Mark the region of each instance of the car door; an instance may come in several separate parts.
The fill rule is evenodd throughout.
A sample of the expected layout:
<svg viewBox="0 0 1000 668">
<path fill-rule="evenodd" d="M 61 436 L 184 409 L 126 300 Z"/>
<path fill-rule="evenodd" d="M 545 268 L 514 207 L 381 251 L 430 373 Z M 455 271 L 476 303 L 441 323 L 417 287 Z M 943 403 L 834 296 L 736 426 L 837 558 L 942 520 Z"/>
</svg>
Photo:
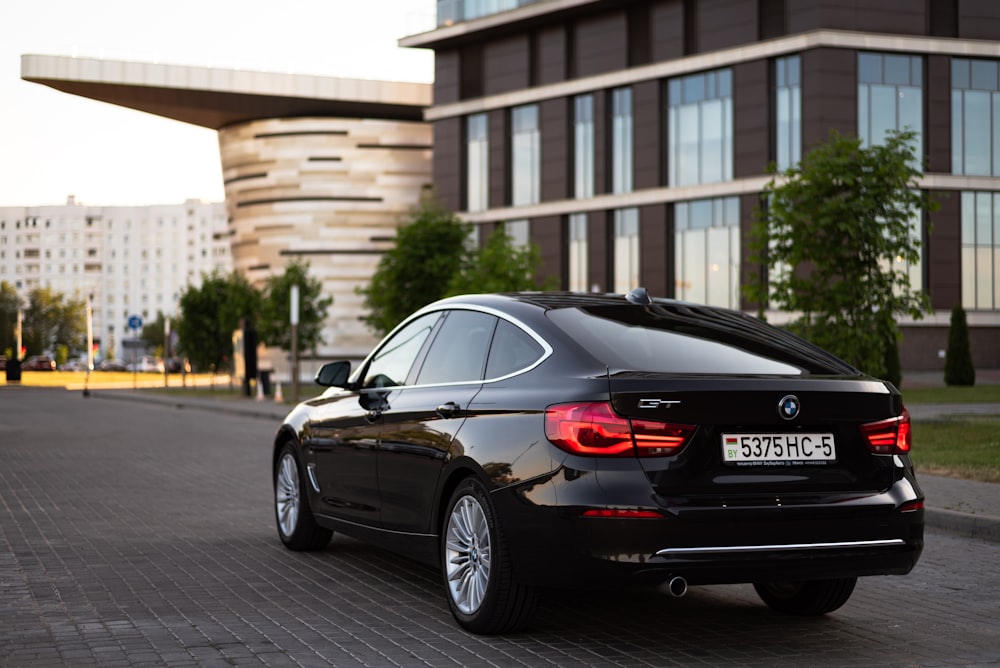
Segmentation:
<svg viewBox="0 0 1000 668">
<path fill-rule="evenodd" d="M 320 492 L 317 512 L 338 518 L 373 526 L 381 526 L 382 502 L 379 488 L 377 449 L 383 422 L 383 414 L 393 387 L 404 384 L 429 341 L 441 313 L 435 312 L 417 318 L 393 333 L 367 361 L 358 374 L 360 389 L 329 398 L 316 410 L 317 418 L 307 424 L 305 446 L 314 464 L 314 473 Z"/>
<path fill-rule="evenodd" d="M 457 309 L 449 312 L 435 335 L 412 384 L 391 389 L 382 416 L 384 420 L 379 447 L 379 478 L 383 506 L 382 519 L 384 528 L 402 532 L 433 533 L 431 518 L 439 476 L 449 458 L 453 440 L 467 417 L 470 404 L 481 388 L 487 353 L 497 320 L 492 314 Z"/>
</svg>

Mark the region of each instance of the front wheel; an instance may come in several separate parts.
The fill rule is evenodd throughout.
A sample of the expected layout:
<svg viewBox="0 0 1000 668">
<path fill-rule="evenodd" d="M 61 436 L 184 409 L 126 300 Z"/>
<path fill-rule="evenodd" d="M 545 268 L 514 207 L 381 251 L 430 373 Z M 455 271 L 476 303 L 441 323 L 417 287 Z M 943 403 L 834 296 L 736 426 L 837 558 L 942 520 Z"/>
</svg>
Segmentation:
<svg viewBox="0 0 1000 668">
<path fill-rule="evenodd" d="M 286 547 L 293 550 L 315 550 L 324 548 L 329 542 L 333 532 L 318 525 L 311 512 L 306 494 L 304 475 L 295 451 L 291 444 L 286 443 L 282 449 L 274 472 L 275 514 L 279 536 Z"/>
<path fill-rule="evenodd" d="M 480 634 L 492 634 L 516 632 L 524 628 L 531 620 L 537 605 L 537 592 L 514 580 L 501 527 L 497 520 L 488 494 L 482 484 L 472 477 L 461 483 L 452 495 L 445 518 L 441 550 L 445 585 L 449 604 L 456 621 L 468 631 Z"/>
<path fill-rule="evenodd" d="M 758 595 L 769 608 L 782 613 L 801 616 L 818 616 L 834 611 L 846 603 L 853 592 L 857 581 L 857 577 L 849 578 L 796 582 L 776 582 L 754 583 L 754 587 Z"/>
</svg>

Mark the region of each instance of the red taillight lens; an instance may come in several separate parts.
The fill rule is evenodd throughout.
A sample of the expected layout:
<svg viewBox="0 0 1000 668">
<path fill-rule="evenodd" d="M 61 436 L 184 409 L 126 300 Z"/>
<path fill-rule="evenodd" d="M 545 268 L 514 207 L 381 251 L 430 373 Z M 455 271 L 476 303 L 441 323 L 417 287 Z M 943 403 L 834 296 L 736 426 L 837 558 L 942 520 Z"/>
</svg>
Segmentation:
<svg viewBox="0 0 1000 668">
<path fill-rule="evenodd" d="M 663 514 L 659 512 L 651 510 L 632 509 L 602 508 L 600 509 L 589 509 L 583 512 L 582 516 L 587 518 L 636 519 L 663 519 Z"/>
<path fill-rule="evenodd" d="M 551 406 L 546 410 L 545 421 L 546 436 L 553 443 L 562 449 L 574 454 L 606 456 L 652 456 L 672 454 L 683 445 L 694 430 L 694 426 L 644 420 L 630 420 L 617 415 L 606 401 L 592 403 L 564 404 Z"/>
<path fill-rule="evenodd" d="M 860 429 L 867 439 L 869 448 L 874 454 L 893 455 L 907 454 L 912 446 L 911 423 L 909 414 L 904 406 L 901 416 L 876 422 L 861 425 Z"/>
</svg>

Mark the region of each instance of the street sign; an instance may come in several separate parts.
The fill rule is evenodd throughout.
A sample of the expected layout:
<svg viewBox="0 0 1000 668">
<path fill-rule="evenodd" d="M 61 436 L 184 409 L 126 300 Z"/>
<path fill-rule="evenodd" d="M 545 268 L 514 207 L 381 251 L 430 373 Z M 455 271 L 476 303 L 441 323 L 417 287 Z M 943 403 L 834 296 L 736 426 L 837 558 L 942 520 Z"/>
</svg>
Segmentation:
<svg viewBox="0 0 1000 668">
<path fill-rule="evenodd" d="M 141 329 L 143 323 L 142 318 L 138 315 L 132 315 L 129 316 L 127 324 L 130 329 L 136 330 Z"/>
</svg>

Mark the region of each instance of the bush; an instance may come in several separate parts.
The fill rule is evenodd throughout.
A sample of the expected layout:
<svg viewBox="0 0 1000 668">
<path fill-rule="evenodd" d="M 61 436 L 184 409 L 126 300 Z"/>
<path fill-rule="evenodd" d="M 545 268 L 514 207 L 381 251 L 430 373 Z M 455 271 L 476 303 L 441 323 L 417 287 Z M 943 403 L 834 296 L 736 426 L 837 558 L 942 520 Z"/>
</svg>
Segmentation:
<svg viewBox="0 0 1000 668">
<path fill-rule="evenodd" d="M 975 382 L 975 371 L 972 361 L 967 321 L 965 311 L 960 305 L 956 305 L 952 311 L 946 356 L 944 380 L 946 385 L 953 386 L 973 386 Z"/>
</svg>

